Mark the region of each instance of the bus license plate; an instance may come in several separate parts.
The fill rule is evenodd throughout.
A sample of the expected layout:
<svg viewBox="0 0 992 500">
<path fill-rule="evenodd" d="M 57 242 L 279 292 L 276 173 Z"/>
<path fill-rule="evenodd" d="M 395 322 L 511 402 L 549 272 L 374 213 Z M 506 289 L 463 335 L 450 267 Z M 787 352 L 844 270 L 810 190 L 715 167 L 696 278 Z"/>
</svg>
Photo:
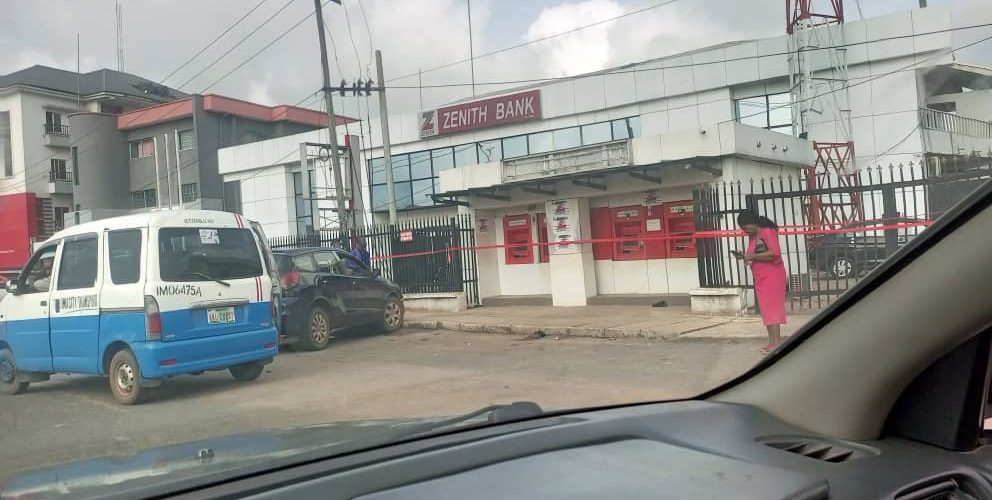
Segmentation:
<svg viewBox="0 0 992 500">
<path fill-rule="evenodd" d="M 208 324 L 214 325 L 217 324 L 224 324 L 233 323 L 235 320 L 235 316 L 234 307 L 225 307 L 221 308 L 207 309 L 207 318 Z"/>
</svg>

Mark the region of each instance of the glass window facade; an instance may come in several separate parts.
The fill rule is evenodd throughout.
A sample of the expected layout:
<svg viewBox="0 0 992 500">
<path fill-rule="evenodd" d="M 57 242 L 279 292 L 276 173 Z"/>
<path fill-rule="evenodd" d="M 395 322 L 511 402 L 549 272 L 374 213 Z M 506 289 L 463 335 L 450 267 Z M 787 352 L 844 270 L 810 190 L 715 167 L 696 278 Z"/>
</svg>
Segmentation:
<svg viewBox="0 0 992 500">
<path fill-rule="evenodd" d="M 735 100 L 735 110 L 738 122 L 745 124 L 788 134 L 792 134 L 792 112 L 789 93 L 778 93 Z"/>
<path fill-rule="evenodd" d="M 392 156 L 395 189 L 398 211 L 435 206 L 431 195 L 439 193 L 439 176 L 441 172 L 449 169 L 572 148 L 603 143 L 640 136 L 639 116 L 603 122 L 522 135 L 396 155 Z M 369 159 L 368 166 L 372 211 L 383 212 L 388 210 L 388 202 L 384 158 Z"/>
</svg>

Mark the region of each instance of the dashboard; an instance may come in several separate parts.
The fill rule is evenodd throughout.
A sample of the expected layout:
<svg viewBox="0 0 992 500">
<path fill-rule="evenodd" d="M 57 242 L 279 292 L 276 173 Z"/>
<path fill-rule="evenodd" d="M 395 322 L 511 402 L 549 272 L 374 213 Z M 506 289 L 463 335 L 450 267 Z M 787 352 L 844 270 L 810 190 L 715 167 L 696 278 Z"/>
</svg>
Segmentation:
<svg viewBox="0 0 992 500">
<path fill-rule="evenodd" d="M 635 406 L 540 418 L 413 441 L 294 467 L 244 480 L 233 481 L 185 495 L 193 498 L 242 497 L 261 499 L 304 498 L 376 500 L 466 498 L 485 500 L 513 498 L 571 499 L 638 498 L 780 498 L 785 499 L 880 498 L 906 500 L 952 498 L 992 499 L 992 451 L 953 452 L 895 437 L 858 443 L 810 435 L 755 408 L 734 404 L 689 401 Z"/>
</svg>

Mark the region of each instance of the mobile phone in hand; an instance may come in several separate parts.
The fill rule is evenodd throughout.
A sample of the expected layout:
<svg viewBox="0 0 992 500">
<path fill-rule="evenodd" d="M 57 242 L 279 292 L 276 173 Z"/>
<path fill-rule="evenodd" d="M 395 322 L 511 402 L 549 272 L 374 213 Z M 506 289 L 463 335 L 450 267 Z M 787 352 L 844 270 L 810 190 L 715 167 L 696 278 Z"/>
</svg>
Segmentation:
<svg viewBox="0 0 992 500">
<path fill-rule="evenodd" d="M 744 256 L 745 255 L 741 252 L 737 250 L 730 250 L 731 255 L 732 255 L 737 258 L 743 258 Z"/>
</svg>

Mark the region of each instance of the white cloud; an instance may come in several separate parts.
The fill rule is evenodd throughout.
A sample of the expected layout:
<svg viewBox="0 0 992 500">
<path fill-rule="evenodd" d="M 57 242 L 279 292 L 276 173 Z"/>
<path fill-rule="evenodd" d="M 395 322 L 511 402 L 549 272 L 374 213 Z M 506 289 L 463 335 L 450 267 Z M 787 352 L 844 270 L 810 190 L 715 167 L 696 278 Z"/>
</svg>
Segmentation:
<svg viewBox="0 0 992 500">
<path fill-rule="evenodd" d="M 267 75 L 265 79 L 261 81 L 257 80 L 251 80 L 249 83 L 249 90 L 247 100 L 260 104 L 269 105 L 277 104 L 276 100 L 273 96 L 270 89 L 271 76 Z"/>
<path fill-rule="evenodd" d="M 611 59 L 611 32 L 617 21 L 612 21 L 597 26 L 552 39 L 545 43 L 545 58 L 551 71 L 549 76 L 562 76 L 598 70 L 607 66 Z M 527 39 L 532 40 L 562 33 L 577 27 L 612 18 L 622 14 L 624 10 L 616 0 L 587 0 L 579 3 L 566 3 L 543 9 L 536 20 L 528 28 Z"/>
</svg>

